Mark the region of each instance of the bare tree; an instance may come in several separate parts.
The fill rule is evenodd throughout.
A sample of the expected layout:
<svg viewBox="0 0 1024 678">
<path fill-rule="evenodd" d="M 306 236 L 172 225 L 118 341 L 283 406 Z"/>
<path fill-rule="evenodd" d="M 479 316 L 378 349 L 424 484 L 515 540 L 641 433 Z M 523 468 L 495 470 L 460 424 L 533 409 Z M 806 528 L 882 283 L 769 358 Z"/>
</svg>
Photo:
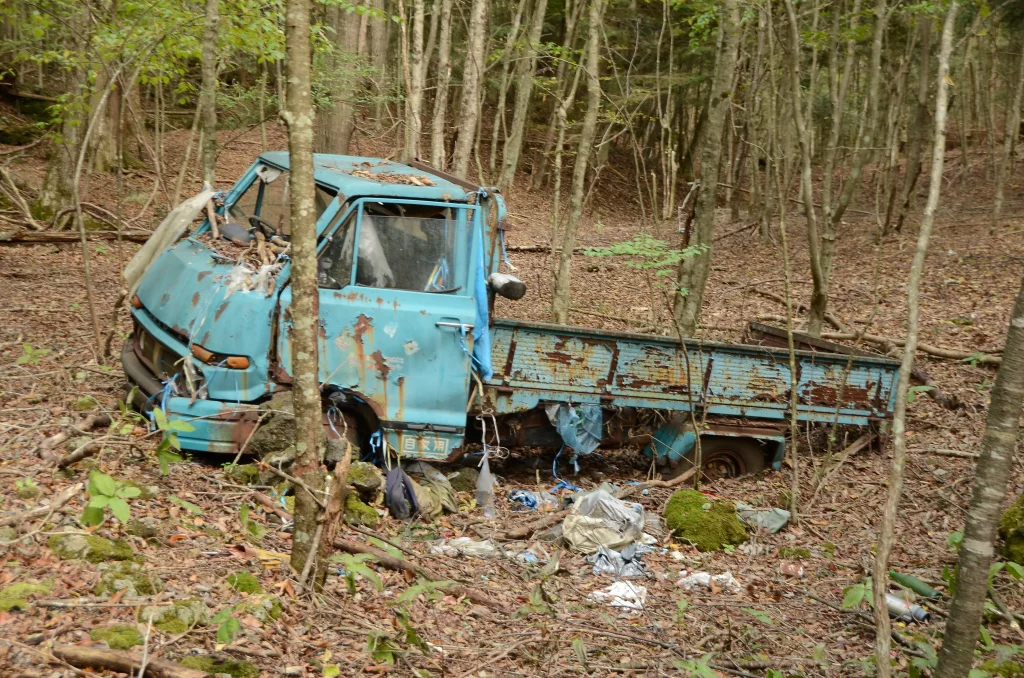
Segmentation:
<svg viewBox="0 0 1024 678">
<path fill-rule="evenodd" d="M 928 247 L 941 192 L 946 140 L 946 123 L 948 103 L 948 77 L 954 27 L 958 6 L 954 0 L 948 9 L 941 37 L 938 70 L 933 149 L 929 192 L 921 223 L 908 286 L 908 325 L 896 397 L 892 429 L 893 435 L 893 456 L 887 495 L 880 527 L 873 573 L 873 596 L 876 633 L 875 648 L 876 668 L 879 678 L 889 678 L 891 673 L 889 656 L 891 627 L 885 598 L 889 556 L 893 548 L 896 516 L 902 490 L 906 452 L 906 420 L 907 398 L 918 340 L 920 299 L 919 293 Z"/>
<path fill-rule="evenodd" d="M 315 189 L 312 154 L 314 113 L 312 105 L 311 84 L 310 0 L 286 0 L 287 107 L 282 116 L 288 125 L 290 162 L 290 212 L 292 263 L 291 335 L 296 458 L 292 473 L 315 492 L 322 488 L 324 481 L 320 460 L 323 437 L 321 401 L 319 388 L 317 331 L 319 314 L 317 278 Z M 317 550 L 316 540 L 319 499 L 306 490 L 296 492 L 291 564 L 296 571 L 303 572 L 307 561 Z"/>
<path fill-rule="evenodd" d="M 356 13 L 344 11 L 339 5 L 329 4 L 326 8 L 326 23 L 333 31 L 334 39 L 331 45 L 331 50 L 324 60 L 325 71 L 323 75 L 330 93 L 330 103 L 319 110 L 314 151 L 322 153 L 349 154 L 355 124 L 353 100 L 357 84 L 352 74 L 353 67 L 360 56 L 358 42 L 360 19 Z"/>
<path fill-rule="evenodd" d="M 1016 41 L 1020 55 L 1012 102 L 1006 116 L 1006 125 L 1003 148 L 996 165 L 996 190 L 989 230 L 990 235 L 998 228 L 1004 197 L 1004 192 L 1007 176 L 1012 165 L 1014 147 L 1020 131 L 1022 97 L 1024 97 L 1024 37 L 1018 36 Z"/>
<path fill-rule="evenodd" d="M 472 4 L 466 55 L 464 63 L 462 89 L 460 99 L 457 136 L 454 155 L 454 173 L 462 178 L 467 176 L 474 146 L 477 124 L 480 114 L 480 89 L 484 68 L 488 0 L 473 0 Z"/>
<path fill-rule="evenodd" d="M 202 76 L 200 103 L 202 110 L 202 123 L 203 137 L 202 154 L 203 184 L 213 187 L 215 183 L 215 168 L 217 152 L 217 122 L 216 99 L 217 77 L 217 43 L 219 16 L 218 0 L 205 0 L 205 18 L 203 27 L 202 60 L 201 66 Z"/>
<path fill-rule="evenodd" d="M 554 322 L 567 323 L 571 297 L 570 287 L 571 275 L 571 259 L 582 214 L 588 162 L 596 134 L 597 123 L 601 105 L 600 60 L 599 43 L 603 10 L 603 0 L 591 0 L 588 21 L 588 36 L 585 49 L 587 88 L 587 106 L 581 130 L 573 174 L 572 192 L 567 223 L 562 235 L 558 255 L 558 267 L 554 285 L 552 304 L 552 314 Z"/>
<path fill-rule="evenodd" d="M 442 0 L 439 19 L 440 23 L 440 36 L 438 49 L 437 75 L 433 115 L 431 122 L 431 164 L 440 169 L 444 169 L 445 161 L 445 134 L 448 104 L 448 95 L 451 77 L 450 57 L 451 53 L 451 25 L 453 0 Z"/>
<path fill-rule="evenodd" d="M 920 58 L 917 90 L 908 131 L 909 138 L 906 167 L 902 199 L 895 229 L 897 233 L 901 231 L 907 213 L 912 205 L 918 178 L 921 171 L 921 159 L 926 143 L 928 118 L 929 114 L 928 95 L 931 83 L 930 63 L 932 47 L 932 17 L 924 16 L 919 19 L 920 47 Z M 888 222 L 882 227 L 886 233 L 888 229 Z"/>
<path fill-rule="evenodd" d="M 408 160 L 419 156 L 419 144 L 422 131 L 421 112 L 422 108 L 425 72 L 423 67 L 424 47 L 425 0 L 413 0 L 412 15 L 413 14 L 411 44 L 405 19 L 404 0 L 399 0 L 400 11 L 404 17 L 401 26 L 403 47 L 402 54 L 404 76 L 406 89 L 405 143 L 402 155 L 403 160 Z"/>
<path fill-rule="evenodd" d="M 683 259 L 679 268 L 677 283 L 678 291 L 673 312 L 677 324 L 689 337 L 693 334 L 699 321 L 705 286 L 710 273 L 719 170 L 721 162 L 723 132 L 726 111 L 730 104 L 732 95 L 731 86 L 736 60 L 740 29 L 739 7 L 736 0 L 723 0 L 719 21 L 721 38 L 708 105 L 708 118 L 700 148 L 701 174 L 697 191 L 694 221 L 688 245 L 703 248 L 697 255 Z"/>
</svg>

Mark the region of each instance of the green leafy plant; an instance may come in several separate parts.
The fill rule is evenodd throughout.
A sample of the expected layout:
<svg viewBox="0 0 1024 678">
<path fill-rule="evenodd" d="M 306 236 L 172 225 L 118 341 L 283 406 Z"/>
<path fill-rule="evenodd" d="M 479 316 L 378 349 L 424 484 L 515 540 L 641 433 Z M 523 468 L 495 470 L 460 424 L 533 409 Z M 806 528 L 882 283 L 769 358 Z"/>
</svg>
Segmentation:
<svg viewBox="0 0 1024 678">
<path fill-rule="evenodd" d="M 376 572 L 367 565 L 368 562 L 374 562 L 378 559 L 370 554 L 346 554 L 333 555 L 330 560 L 341 565 L 342 569 L 341 575 L 345 578 L 346 586 L 350 594 L 354 595 L 357 591 L 356 582 L 357 577 L 365 579 L 379 591 L 383 589 L 383 584 Z"/>
<path fill-rule="evenodd" d="M 552 605 L 554 599 L 545 590 L 542 582 L 538 582 L 531 590 L 527 604 L 517 610 L 513 616 L 520 617 L 535 613 L 547 615 L 554 615 L 554 609 Z"/>
<path fill-rule="evenodd" d="M 374 661 L 389 665 L 393 665 L 401 649 L 393 639 L 385 633 L 374 631 L 369 634 L 366 649 Z"/>
<path fill-rule="evenodd" d="M 586 672 L 591 672 L 588 665 L 587 650 L 586 645 L 581 638 L 578 637 L 573 639 L 571 646 L 576 657 Z"/>
<path fill-rule="evenodd" d="M 248 505 L 243 503 L 240 508 L 239 515 L 239 520 L 243 531 L 254 538 L 258 541 L 262 539 L 266 532 L 266 529 L 256 521 L 249 518 L 250 510 Z"/>
<path fill-rule="evenodd" d="M 962 531 L 953 531 L 947 538 L 947 546 L 956 551 L 959 549 L 963 541 L 964 536 Z"/>
<path fill-rule="evenodd" d="M 159 407 L 154 407 L 153 412 L 154 421 L 158 429 L 163 432 L 163 437 L 155 452 L 160 468 L 160 473 L 165 476 L 170 473 L 170 463 L 177 463 L 182 461 L 180 444 L 176 434 L 191 432 L 195 430 L 193 426 L 187 422 L 176 419 L 168 419 L 166 415 Z"/>
<path fill-rule="evenodd" d="M 862 582 L 844 588 L 843 593 L 843 598 L 840 607 L 845 610 L 857 609 L 864 600 L 870 605 L 872 604 L 872 583 L 870 578 Z"/>
<path fill-rule="evenodd" d="M 17 493 L 19 496 L 26 495 L 33 495 L 38 496 L 40 491 L 38 486 L 32 478 L 27 477 L 22 480 L 16 480 L 15 483 Z"/>
<path fill-rule="evenodd" d="M 675 666 L 687 676 L 702 678 L 719 678 L 719 674 L 711 667 L 710 663 L 715 653 L 706 653 L 700 659 L 686 660 L 675 660 Z"/>
<path fill-rule="evenodd" d="M 937 666 L 938 662 L 937 654 L 934 648 L 931 644 L 923 642 L 915 642 L 914 644 L 922 656 L 918 656 L 912 657 L 908 669 L 909 678 L 922 678 L 926 673 L 931 674 Z"/>
<path fill-rule="evenodd" d="M 23 365 L 28 364 L 35 365 L 39 363 L 41 358 L 46 356 L 50 353 L 49 349 L 35 349 L 31 343 L 23 343 L 22 347 L 23 351 L 22 355 L 15 360 L 16 365 Z"/>
<path fill-rule="evenodd" d="M 83 525 L 90 526 L 100 525 L 104 521 L 105 510 L 109 508 L 112 514 L 122 523 L 127 523 L 130 518 L 130 508 L 126 500 L 139 496 L 142 492 L 139 488 L 125 484 L 104 473 L 94 470 L 90 472 L 88 487 L 89 500 L 80 520 Z"/>
<path fill-rule="evenodd" d="M 217 642 L 223 644 L 228 644 L 232 642 L 241 628 L 238 618 L 236 617 L 234 608 L 227 608 L 217 613 L 211 620 L 211 624 L 217 625 Z"/>
<path fill-rule="evenodd" d="M 398 596 L 395 601 L 396 605 L 408 604 L 414 602 L 418 597 L 422 596 L 428 602 L 435 602 L 443 597 L 445 589 L 455 586 L 456 582 L 445 580 L 437 581 L 427 580 L 421 578 L 413 585 L 409 587 Z"/>
<path fill-rule="evenodd" d="M 193 503 L 183 500 L 176 496 L 172 496 L 168 499 L 173 503 L 185 509 L 193 515 L 198 516 L 203 515 L 203 509 Z"/>
<path fill-rule="evenodd" d="M 928 385 L 916 385 L 909 388 L 907 396 L 907 403 L 910 404 L 916 400 L 918 393 L 934 391 L 934 386 Z"/>
<path fill-rule="evenodd" d="M 688 608 L 688 601 L 685 599 L 676 600 L 676 610 L 673 616 L 673 622 L 676 624 L 683 624 L 685 621 L 685 612 Z"/>
<path fill-rule="evenodd" d="M 772 619 L 769 614 L 763 611 L 750 608 L 744 608 L 742 609 L 760 622 L 770 627 L 773 623 Z"/>
<path fill-rule="evenodd" d="M 982 352 L 976 352 L 960 360 L 964 363 L 970 364 L 971 367 L 976 367 L 980 364 L 984 362 L 989 356 Z"/>
</svg>

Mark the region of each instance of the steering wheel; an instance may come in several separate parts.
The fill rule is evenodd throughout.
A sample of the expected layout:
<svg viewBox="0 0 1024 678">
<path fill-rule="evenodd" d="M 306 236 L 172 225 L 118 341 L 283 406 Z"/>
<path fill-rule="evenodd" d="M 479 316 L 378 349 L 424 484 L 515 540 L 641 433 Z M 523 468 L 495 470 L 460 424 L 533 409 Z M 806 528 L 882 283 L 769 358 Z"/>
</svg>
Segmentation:
<svg viewBox="0 0 1024 678">
<path fill-rule="evenodd" d="M 250 224 L 254 229 L 259 228 L 267 237 L 277 235 L 277 227 L 268 221 L 258 216 L 249 216 L 248 220 Z"/>
</svg>

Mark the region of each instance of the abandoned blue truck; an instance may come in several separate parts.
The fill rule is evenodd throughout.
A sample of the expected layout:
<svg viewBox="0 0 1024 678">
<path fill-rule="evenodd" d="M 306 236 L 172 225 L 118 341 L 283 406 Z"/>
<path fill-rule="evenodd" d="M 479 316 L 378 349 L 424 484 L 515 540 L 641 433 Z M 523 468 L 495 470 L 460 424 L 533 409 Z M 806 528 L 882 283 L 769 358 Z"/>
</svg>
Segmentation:
<svg viewBox="0 0 1024 678">
<path fill-rule="evenodd" d="M 782 460 L 793 382 L 797 391 L 797 417 L 801 422 L 884 428 L 892 412 L 899 365 L 896 361 L 801 336 L 793 375 L 784 331 L 754 324 L 741 345 L 494 318 L 494 295 L 517 299 L 526 292 L 524 284 L 502 271 L 507 224 L 501 195 L 418 163 L 404 164 L 359 156 L 315 155 L 319 279 L 319 367 L 325 404 L 324 423 L 328 438 L 348 437 L 366 454 L 397 453 L 403 457 L 455 461 L 472 442 L 531 447 L 566 446 L 583 455 L 598 447 L 639 443 L 674 469 L 688 468 L 699 435 L 706 474 L 728 476 L 755 472 Z M 161 407 L 169 417 L 188 421 L 194 430 L 178 435 L 184 450 L 234 454 L 248 445 L 272 409 L 266 403 L 285 400 L 292 382 L 287 152 L 272 152 L 261 155 L 229 192 L 200 198 L 201 206 L 185 218 L 191 223 L 151 257 L 131 292 L 134 331 L 121 352 L 124 367 L 142 408 Z"/>
</svg>

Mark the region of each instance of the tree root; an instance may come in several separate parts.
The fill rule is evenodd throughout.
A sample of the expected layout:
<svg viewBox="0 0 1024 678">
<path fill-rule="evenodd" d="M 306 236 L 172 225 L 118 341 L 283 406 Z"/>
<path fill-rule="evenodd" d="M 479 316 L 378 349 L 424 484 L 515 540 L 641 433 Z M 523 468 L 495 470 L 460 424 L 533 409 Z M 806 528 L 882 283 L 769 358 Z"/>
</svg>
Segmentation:
<svg viewBox="0 0 1024 678">
<path fill-rule="evenodd" d="M 141 660 L 129 652 L 55 643 L 51 650 L 54 656 L 78 668 L 91 668 L 132 675 L 138 671 L 141 665 Z M 146 662 L 145 675 L 154 678 L 204 678 L 208 675 L 202 671 L 188 668 L 170 661 L 150 659 Z"/>
</svg>

